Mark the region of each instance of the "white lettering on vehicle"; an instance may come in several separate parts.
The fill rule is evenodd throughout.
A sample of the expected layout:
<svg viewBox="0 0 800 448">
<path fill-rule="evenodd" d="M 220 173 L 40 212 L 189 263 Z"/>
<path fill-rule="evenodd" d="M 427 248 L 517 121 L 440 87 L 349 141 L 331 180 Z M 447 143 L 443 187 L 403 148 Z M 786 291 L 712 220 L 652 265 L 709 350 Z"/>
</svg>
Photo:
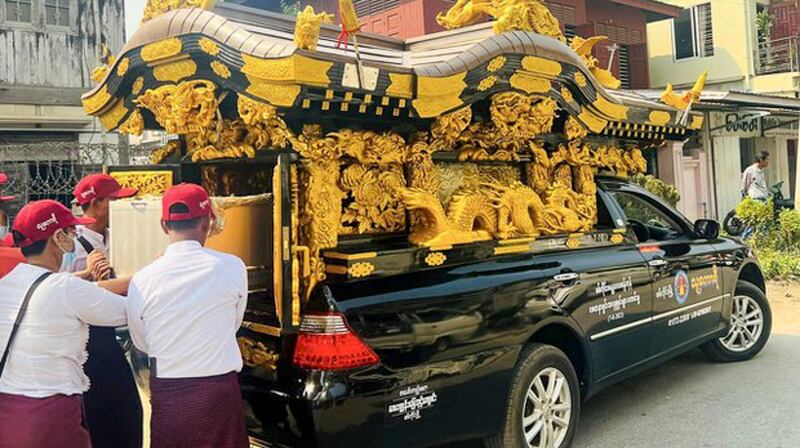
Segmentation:
<svg viewBox="0 0 800 448">
<path fill-rule="evenodd" d="M 705 315 L 711 313 L 711 305 L 703 308 L 692 311 L 673 318 L 668 321 L 668 327 L 672 327 L 678 325 Z"/>
<path fill-rule="evenodd" d="M 631 295 L 610 300 L 604 298 L 602 303 L 592 305 L 588 308 L 589 314 L 606 315 L 610 311 L 618 312 L 625 309 L 631 305 L 641 305 L 641 297 L 638 292 L 634 291 Z"/>
<path fill-rule="evenodd" d="M 632 284 L 631 277 L 629 276 L 623 278 L 620 282 L 614 283 L 609 283 L 605 281 L 598 282 L 595 289 L 596 294 L 604 296 L 609 295 L 613 295 L 618 292 L 623 292 L 632 289 Z"/>
<path fill-rule="evenodd" d="M 423 411 L 433 408 L 438 401 L 438 394 L 434 391 L 429 391 L 428 385 L 413 385 L 399 391 L 399 398 L 392 401 L 387 408 L 388 418 L 405 421 L 415 421 L 423 418 Z"/>
</svg>

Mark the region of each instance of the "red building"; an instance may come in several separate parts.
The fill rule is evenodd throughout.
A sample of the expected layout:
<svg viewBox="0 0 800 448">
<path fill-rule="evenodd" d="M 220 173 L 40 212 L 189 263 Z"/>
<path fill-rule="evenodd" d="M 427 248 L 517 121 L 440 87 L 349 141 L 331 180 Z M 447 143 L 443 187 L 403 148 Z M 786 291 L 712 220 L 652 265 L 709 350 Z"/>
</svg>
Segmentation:
<svg viewBox="0 0 800 448">
<path fill-rule="evenodd" d="M 569 37 L 576 35 L 587 37 L 598 35 L 609 36 L 609 42 L 596 46 L 595 55 L 603 67 L 607 66 L 612 46 L 616 44 L 615 56 L 612 71 L 623 83 L 623 88 L 649 88 L 649 77 L 646 38 L 646 23 L 654 21 L 677 17 L 681 9 L 655 0 L 550 0 L 544 2 L 560 22 L 565 35 Z M 437 14 L 450 8 L 454 2 L 445 0 L 354 0 L 359 17 L 365 24 L 364 31 L 405 39 L 444 30 L 435 22 Z M 319 10 L 338 11 L 338 0 L 312 0 L 311 4 Z"/>
</svg>

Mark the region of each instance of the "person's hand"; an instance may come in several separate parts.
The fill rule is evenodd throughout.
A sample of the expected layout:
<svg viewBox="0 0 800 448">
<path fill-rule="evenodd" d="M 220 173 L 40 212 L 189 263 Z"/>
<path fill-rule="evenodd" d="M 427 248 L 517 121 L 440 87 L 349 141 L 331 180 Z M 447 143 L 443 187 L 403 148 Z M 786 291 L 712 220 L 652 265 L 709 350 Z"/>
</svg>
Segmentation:
<svg viewBox="0 0 800 448">
<path fill-rule="evenodd" d="M 95 281 L 100 281 L 108 279 L 110 277 L 111 271 L 110 263 L 102 252 L 94 250 L 87 257 L 87 268 L 91 273 L 91 278 Z"/>
</svg>

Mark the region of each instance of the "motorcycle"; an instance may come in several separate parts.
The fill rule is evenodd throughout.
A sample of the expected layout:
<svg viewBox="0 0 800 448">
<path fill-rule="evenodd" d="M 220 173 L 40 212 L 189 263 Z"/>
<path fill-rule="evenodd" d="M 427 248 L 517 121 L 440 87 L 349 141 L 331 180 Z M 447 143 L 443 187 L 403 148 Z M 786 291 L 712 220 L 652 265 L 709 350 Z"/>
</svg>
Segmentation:
<svg viewBox="0 0 800 448">
<path fill-rule="evenodd" d="M 770 197 L 772 198 L 775 216 L 777 217 L 781 210 L 786 209 L 794 209 L 794 203 L 793 199 L 784 197 L 782 192 L 783 180 L 769 188 Z M 726 215 L 723 221 L 723 228 L 729 236 L 741 236 L 746 229 L 746 225 L 736 214 L 736 210 L 735 208 Z"/>
</svg>

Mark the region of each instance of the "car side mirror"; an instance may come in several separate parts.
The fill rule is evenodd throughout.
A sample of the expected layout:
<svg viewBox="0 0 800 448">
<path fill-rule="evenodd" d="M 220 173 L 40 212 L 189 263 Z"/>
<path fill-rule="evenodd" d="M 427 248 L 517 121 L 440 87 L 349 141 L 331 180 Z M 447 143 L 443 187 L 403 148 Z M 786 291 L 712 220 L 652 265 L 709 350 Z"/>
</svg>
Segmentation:
<svg viewBox="0 0 800 448">
<path fill-rule="evenodd" d="M 718 222 L 713 220 L 705 219 L 698 219 L 694 224 L 694 233 L 697 237 L 706 239 L 711 240 L 715 239 L 719 236 L 720 232 L 720 226 Z"/>
</svg>

